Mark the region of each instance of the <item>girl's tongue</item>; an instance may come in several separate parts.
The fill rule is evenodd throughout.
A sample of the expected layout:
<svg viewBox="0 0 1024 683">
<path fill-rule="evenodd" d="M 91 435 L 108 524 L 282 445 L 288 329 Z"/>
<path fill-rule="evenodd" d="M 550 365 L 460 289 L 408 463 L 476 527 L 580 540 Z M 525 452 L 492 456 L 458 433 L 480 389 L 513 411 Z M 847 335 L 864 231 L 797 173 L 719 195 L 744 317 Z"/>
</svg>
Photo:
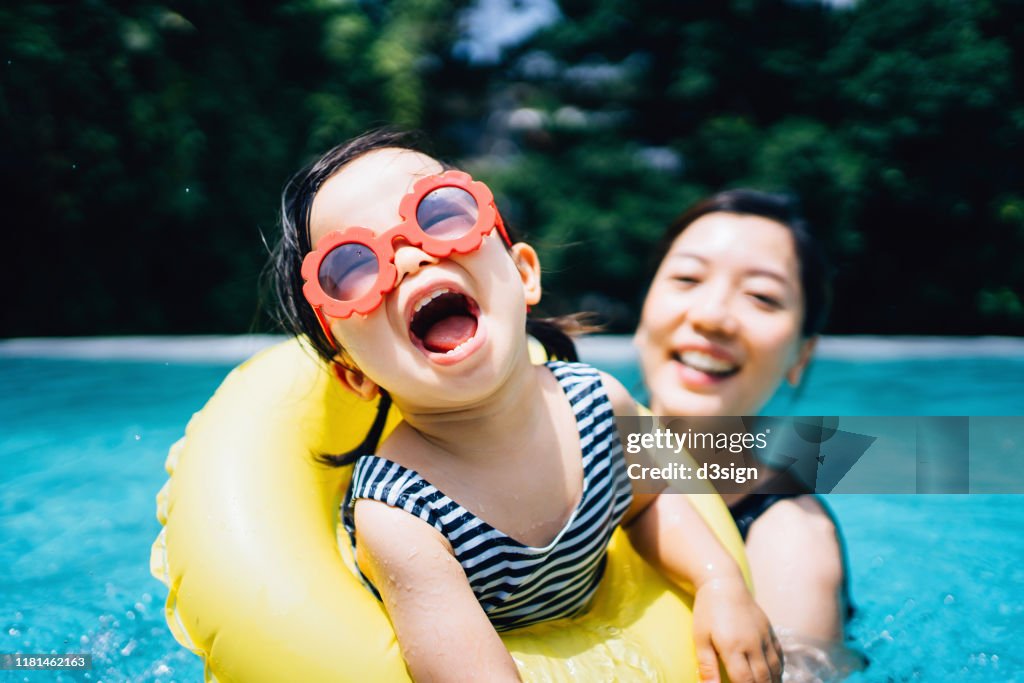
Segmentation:
<svg viewBox="0 0 1024 683">
<path fill-rule="evenodd" d="M 477 319 L 471 315 L 455 314 L 443 318 L 432 324 L 426 331 L 422 338 L 425 347 L 430 351 L 438 353 L 445 353 L 454 349 L 475 335 L 477 328 Z"/>
<path fill-rule="evenodd" d="M 477 331 L 477 318 L 480 308 L 468 297 L 460 293 L 442 290 L 416 309 L 410 325 L 411 332 L 422 344 L 427 351 L 435 353 L 446 353 L 455 349 L 460 345 L 473 338 Z"/>
</svg>

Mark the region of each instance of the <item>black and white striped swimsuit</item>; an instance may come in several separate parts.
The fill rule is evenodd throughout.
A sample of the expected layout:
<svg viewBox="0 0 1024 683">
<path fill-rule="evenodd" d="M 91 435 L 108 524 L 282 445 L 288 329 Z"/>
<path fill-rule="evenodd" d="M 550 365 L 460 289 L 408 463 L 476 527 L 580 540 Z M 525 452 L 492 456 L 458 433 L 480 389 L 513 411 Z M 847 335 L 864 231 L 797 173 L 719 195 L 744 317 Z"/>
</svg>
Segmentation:
<svg viewBox="0 0 1024 683">
<path fill-rule="evenodd" d="M 611 405 L 597 371 L 584 364 L 554 361 L 547 363 L 573 407 L 582 447 L 583 490 L 579 504 L 557 536 L 545 547 L 530 547 L 499 531 L 452 500 L 416 472 L 376 455 L 362 456 L 355 465 L 352 482 L 342 507 L 342 517 L 355 551 L 354 501 L 360 498 L 374 499 L 404 510 L 430 524 L 448 539 L 473 591 L 496 630 L 505 631 L 575 614 L 585 608 L 598 586 L 605 564 L 607 543 L 632 501 L 632 494 Z M 376 594 L 374 586 L 363 576 L 364 583 Z"/>
</svg>

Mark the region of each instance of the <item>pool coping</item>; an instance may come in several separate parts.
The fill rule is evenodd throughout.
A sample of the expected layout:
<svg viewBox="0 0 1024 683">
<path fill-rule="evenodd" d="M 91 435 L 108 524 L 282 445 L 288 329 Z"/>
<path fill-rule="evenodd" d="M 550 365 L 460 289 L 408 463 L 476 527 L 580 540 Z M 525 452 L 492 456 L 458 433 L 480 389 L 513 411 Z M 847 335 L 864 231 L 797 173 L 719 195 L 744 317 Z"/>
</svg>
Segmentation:
<svg viewBox="0 0 1024 683">
<path fill-rule="evenodd" d="M 212 363 L 234 363 L 245 359 L 262 349 L 285 340 L 285 335 L 230 335 L 82 337 L 18 338 L 0 340 L 0 358 L 56 358 L 86 360 L 132 360 Z M 821 338 L 816 353 L 817 358 L 840 360 L 897 360 L 954 357 L 1024 359 L 1024 338 L 987 336 L 979 337 L 882 336 L 854 335 L 850 336 L 826 336 Z M 591 363 L 614 362 L 633 355 L 630 335 L 596 335 L 578 340 L 580 355 Z"/>
</svg>

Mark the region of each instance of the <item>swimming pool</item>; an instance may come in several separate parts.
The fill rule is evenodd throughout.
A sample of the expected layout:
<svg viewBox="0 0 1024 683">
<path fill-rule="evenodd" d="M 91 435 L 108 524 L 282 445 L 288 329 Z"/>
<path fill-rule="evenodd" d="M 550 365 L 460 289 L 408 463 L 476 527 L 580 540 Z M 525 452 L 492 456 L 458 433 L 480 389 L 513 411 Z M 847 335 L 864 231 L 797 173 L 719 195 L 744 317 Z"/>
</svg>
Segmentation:
<svg viewBox="0 0 1024 683">
<path fill-rule="evenodd" d="M 169 446 L 227 372 L 229 352 L 213 363 L 198 363 L 203 353 L 179 355 L 180 341 L 127 360 L 101 359 L 105 355 L 134 355 L 123 351 L 96 352 L 94 360 L 66 360 L 70 346 L 53 353 L 66 358 L 42 358 L 23 347 L 0 344 L 0 614 L 0 652 L 89 652 L 94 656 L 92 673 L 10 673 L 5 680 L 122 681 L 201 681 L 201 662 L 173 641 L 162 616 L 166 590 L 148 574 L 149 547 L 159 530 L 153 498 L 164 481 L 163 462 Z M 830 496 L 850 548 L 853 592 L 859 610 L 850 630 L 857 645 L 872 659 L 871 667 L 851 681 L 1024 681 L 1024 650 L 1018 642 L 1024 634 L 1024 562 L 1024 498 L 1013 496 L 856 496 Z M 823 353 L 800 395 L 780 394 L 766 412 L 814 414 L 1024 414 L 1024 354 L 965 355 L 923 358 L 879 356 L 869 362 L 848 353 Z M 612 351 L 600 345 L 584 345 L 584 353 L 635 387 L 637 374 L 619 342 Z M 187 360 L 153 361 L 159 355 Z"/>
</svg>

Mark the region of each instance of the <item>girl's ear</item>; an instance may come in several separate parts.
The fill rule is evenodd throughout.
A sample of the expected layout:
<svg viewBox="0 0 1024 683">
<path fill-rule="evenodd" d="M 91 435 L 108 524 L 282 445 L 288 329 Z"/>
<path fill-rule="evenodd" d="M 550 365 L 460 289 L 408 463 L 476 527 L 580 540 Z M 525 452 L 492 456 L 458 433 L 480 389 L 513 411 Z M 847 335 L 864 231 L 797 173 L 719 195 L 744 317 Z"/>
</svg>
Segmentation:
<svg viewBox="0 0 1024 683">
<path fill-rule="evenodd" d="M 510 246 L 510 252 L 520 274 L 527 305 L 535 305 L 541 300 L 541 274 L 539 260 L 537 253 L 531 246 L 525 243 L 520 242 Z"/>
<path fill-rule="evenodd" d="M 372 400 L 378 396 L 380 392 L 379 387 L 370 379 L 357 369 L 353 369 L 343 364 L 336 359 L 333 366 L 336 375 L 339 381 L 344 388 L 364 400 L 368 401 Z"/>
<path fill-rule="evenodd" d="M 819 337 L 815 336 L 803 341 L 799 350 L 797 359 L 793 366 L 786 372 L 786 380 L 792 386 L 798 386 L 805 370 L 811 359 Z"/>
</svg>

